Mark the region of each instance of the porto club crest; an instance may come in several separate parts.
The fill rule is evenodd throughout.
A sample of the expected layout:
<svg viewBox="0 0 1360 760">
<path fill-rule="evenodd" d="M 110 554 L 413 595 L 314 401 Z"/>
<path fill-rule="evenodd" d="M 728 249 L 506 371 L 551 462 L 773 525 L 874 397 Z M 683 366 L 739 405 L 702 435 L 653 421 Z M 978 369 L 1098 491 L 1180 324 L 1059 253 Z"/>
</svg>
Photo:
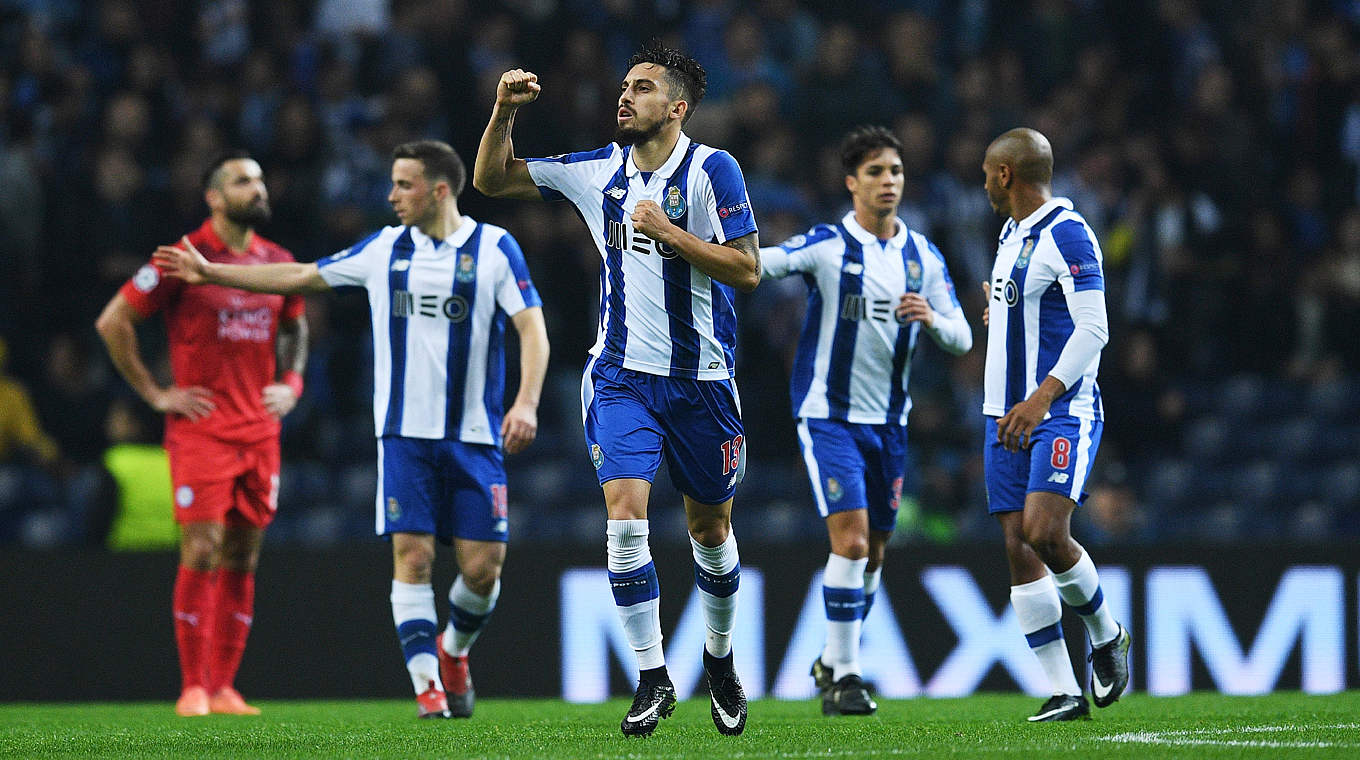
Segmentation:
<svg viewBox="0 0 1360 760">
<path fill-rule="evenodd" d="M 667 194 L 663 201 L 662 206 L 665 213 L 671 220 L 677 220 L 685 215 L 687 209 L 685 201 L 678 187 L 672 185 L 668 190 Z"/>
<path fill-rule="evenodd" d="M 906 261 L 906 290 L 919 292 L 923 283 L 922 270 L 920 262 L 913 260 Z"/>
</svg>

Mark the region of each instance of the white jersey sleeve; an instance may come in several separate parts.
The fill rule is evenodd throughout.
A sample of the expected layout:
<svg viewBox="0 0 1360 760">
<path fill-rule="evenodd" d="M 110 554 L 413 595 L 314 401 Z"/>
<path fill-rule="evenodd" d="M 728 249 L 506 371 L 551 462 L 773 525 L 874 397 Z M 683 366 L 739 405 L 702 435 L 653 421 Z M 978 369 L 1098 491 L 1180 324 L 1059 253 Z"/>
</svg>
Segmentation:
<svg viewBox="0 0 1360 760">
<path fill-rule="evenodd" d="M 385 277 L 393 240 L 401 234 L 403 227 L 387 227 L 372 234 L 349 247 L 317 261 L 318 272 L 324 281 L 333 288 L 346 286 L 369 287 L 371 279 L 375 277 Z"/>
<path fill-rule="evenodd" d="M 606 166 L 616 161 L 616 152 L 621 150 L 617 145 L 612 144 L 590 151 L 575 152 L 548 157 L 526 159 L 527 169 L 545 201 L 567 200 L 576 204 L 592 190 L 599 191 L 596 175 Z"/>
</svg>

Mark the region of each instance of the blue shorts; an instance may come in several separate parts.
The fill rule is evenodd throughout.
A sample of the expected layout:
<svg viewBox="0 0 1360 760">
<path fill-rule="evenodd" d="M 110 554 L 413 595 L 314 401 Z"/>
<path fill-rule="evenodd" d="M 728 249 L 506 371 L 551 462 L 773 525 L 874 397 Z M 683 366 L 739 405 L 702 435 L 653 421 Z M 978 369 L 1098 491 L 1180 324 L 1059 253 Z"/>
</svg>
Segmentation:
<svg viewBox="0 0 1360 760">
<path fill-rule="evenodd" d="M 1033 490 L 1058 493 L 1078 503 L 1083 502 L 1087 494 L 1083 490 L 1091 471 L 1103 430 L 1103 422 L 1067 416 L 1053 417 L 1041 422 L 1032 433 L 1030 449 L 1014 452 L 1007 451 L 997 439 L 997 417 L 988 416 L 985 423 L 984 442 L 984 462 L 989 514 L 1024 510 L 1025 495 Z"/>
<path fill-rule="evenodd" d="M 744 473 L 746 455 L 739 401 L 733 380 L 701 380 L 669 377 L 625 369 L 612 362 L 594 358 L 587 364 L 582 383 L 582 407 L 586 444 L 600 484 L 619 478 L 634 478 L 652 481 L 664 455 L 672 481 L 682 493 L 703 504 L 720 504 L 731 498 Z"/>
<path fill-rule="evenodd" d="M 431 534 L 447 545 L 455 537 L 469 540 L 506 542 L 508 538 L 508 502 L 502 452 L 494 446 L 457 441 L 386 436 L 378 439 L 378 474 L 375 532 L 380 536 L 400 532 Z"/>
<path fill-rule="evenodd" d="M 819 513 L 824 519 L 832 513 L 867 508 L 869 525 L 873 530 L 891 532 L 895 527 L 907 455 L 907 427 L 893 424 L 859 424 L 827 419 L 801 419 L 797 426 L 800 444 Z"/>
</svg>

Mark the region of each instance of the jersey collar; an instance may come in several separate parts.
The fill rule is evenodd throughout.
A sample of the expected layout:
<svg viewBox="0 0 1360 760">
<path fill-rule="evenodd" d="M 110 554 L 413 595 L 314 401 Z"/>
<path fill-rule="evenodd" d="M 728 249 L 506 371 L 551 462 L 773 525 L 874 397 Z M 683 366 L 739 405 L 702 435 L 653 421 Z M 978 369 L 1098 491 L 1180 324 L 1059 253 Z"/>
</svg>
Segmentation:
<svg viewBox="0 0 1360 760">
<path fill-rule="evenodd" d="M 464 213 L 460 226 L 442 241 L 446 243 L 453 249 L 459 248 L 467 242 L 476 226 L 475 220 Z M 411 225 L 410 230 L 413 242 L 419 247 L 428 243 L 434 250 L 438 248 L 436 242 L 417 227 Z"/>
<path fill-rule="evenodd" d="M 229 247 L 220 237 L 213 226 L 211 217 L 202 224 L 197 233 L 201 238 L 203 244 L 211 250 L 202 252 L 207 256 L 214 256 L 230 258 L 236 256 Z M 250 255 L 256 252 L 258 237 L 252 230 L 247 246 L 241 255 Z"/>
<path fill-rule="evenodd" d="M 691 141 L 685 133 L 681 132 L 672 152 L 665 163 L 653 173 L 653 176 L 668 180 L 676 170 L 682 161 Z M 630 180 L 640 172 L 634 161 L 634 151 L 628 150 L 625 168 L 626 175 Z"/>
<path fill-rule="evenodd" d="M 1028 230 L 1041 220 L 1056 208 L 1060 206 L 1068 210 L 1073 209 L 1073 204 L 1071 200 L 1065 197 L 1053 197 L 1048 201 L 1023 220 L 1018 223 L 1017 228 Z"/>
<path fill-rule="evenodd" d="M 857 222 L 853 209 L 843 217 L 842 224 L 861 245 L 877 245 L 879 240 L 875 235 L 864 228 Z M 907 226 L 900 218 L 896 218 L 897 231 L 886 243 L 892 247 L 899 249 L 905 246 L 907 236 L 909 232 Z"/>
</svg>

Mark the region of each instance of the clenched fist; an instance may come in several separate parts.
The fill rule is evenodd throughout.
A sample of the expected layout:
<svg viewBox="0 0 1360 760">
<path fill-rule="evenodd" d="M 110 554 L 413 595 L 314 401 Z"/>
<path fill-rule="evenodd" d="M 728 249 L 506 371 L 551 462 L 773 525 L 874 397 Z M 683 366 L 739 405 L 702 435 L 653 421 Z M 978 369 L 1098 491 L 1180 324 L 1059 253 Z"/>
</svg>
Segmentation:
<svg viewBox="0 0 1360 760">
<path fill-rule="evenodd" d="M 541 90 L 536 74 L 519 69 L 513 69 L 504 73 L 501 77 L 497 87 L 497 106 L 515 108 L 533 102 L 538 96 Z"/>
</svg>

